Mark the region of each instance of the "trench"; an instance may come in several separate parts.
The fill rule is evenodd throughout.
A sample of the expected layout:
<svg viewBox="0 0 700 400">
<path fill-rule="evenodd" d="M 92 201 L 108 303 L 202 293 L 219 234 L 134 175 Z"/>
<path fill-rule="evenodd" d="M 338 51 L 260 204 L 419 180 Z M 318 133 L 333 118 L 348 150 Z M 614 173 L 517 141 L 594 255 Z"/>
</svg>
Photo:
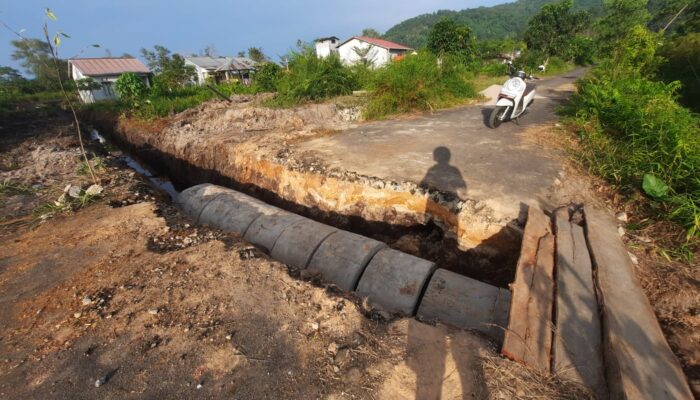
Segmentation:
<svg viewBox="0 0 700 400">
<path fill-rule="evenodd" d="M 438 268 L 443 269 L 499 287 L 506 288 L 513 281 L 523 231 L 517 220 L 509 221 L 496 232 L 469 249 L 463 249 L 456 238 L 432 219 L 422 221 L 403 218 L 394 214 L 395 210 L 388 208 L 378 211 L 383 214 L 382 218 L 367 218 L 361 210 L 342 211 L 306 204 L 280 192 L 256 183 L 275 178 L 273 174 L 280 171 L 276 168 L 256 172 L 256 178 L 244 182 L 211 166 L 198 165 L 155 146 L 147 140 L 139 140 L 139 136 L 148 136 L 149 132 L 126 132 L 118 127 L 115 121 L 108 123 L 93 120 L 89 122 L 101 132 L 92 138 L 102 142 L 106 137 L 110 145 L 119 149 L 126 164 L 148 179 L 153 186 L 167 193 L 172 200 L 178 192 L 195 185 L 209 183 L 233 189 L 285 210 L 333 227 L 378 240 L 397 250 L 434 262 Z M 319 176 L 310 172 L 299 173 L 302 184 L 318 185 Z M 365 198 L 361 198 L 359 208 L 370 205 L 377 189 L 367 187 L 371 193 Z M 381 207 L 374 203 L 373 208 Z"/>
</svg>

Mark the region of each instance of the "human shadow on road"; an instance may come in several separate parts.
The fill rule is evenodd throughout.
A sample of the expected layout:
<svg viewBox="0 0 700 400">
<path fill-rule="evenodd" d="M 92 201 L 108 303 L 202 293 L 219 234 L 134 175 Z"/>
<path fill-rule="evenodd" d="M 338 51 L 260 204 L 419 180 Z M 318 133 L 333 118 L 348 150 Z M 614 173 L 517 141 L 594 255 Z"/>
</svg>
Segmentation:
<svg viewBox="0 0 700 400">
<path fill-rule="evenodd" d="M 417 321 L 410 321 L 407 330 L 407 340 L 408 366 L 414 371 L 416 378 L 415 399 L 439 399 L 448 393 L 442 393 L 444 384 L 451 376 L 456 375 L 461 391 L 458 398 L 485 398 L 484 380 L 477 361 L 476 351 L 470 350 L 474 345 L 469 343 L 465 346 L 449 340 L 449 336 L 443 328 L 429 326 Z M 438 146 L 433 151 L 433 157 L 435 164 L 429 168 L 419 185 L 429 191 L 434 190 L 465 200 L 467 192 L 467 185 L 460 171 L 456 166 L 450 165 L 451 155 L 449 148 L 442 146 Z M 425 215 L 430 214 L 429 207 L 426 203 Z"/>
<path fill-rule="evenodd" d="M 436 163 L 427 172 L 425 176 L 418 185 L 426 189 L 435 188 L 452 193 L 456 195 L 461 199 L 465 199 L 467 190 L 467 185 L 461 173 L 457 167 L 449 164 L 451 157 L 451 152 L 446 146 L 438 146 L 433 151 L 433 158 Z"/>
</svg>

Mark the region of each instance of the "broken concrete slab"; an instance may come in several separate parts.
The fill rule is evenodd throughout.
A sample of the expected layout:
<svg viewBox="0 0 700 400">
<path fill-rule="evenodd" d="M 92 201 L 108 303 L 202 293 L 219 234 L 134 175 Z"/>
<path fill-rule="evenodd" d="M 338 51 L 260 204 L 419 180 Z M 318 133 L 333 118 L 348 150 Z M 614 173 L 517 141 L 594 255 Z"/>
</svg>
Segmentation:
<svg viewBox="0 0 700 400">
<path fill-rule="evenodd" d="M 213 225 L 227 231 L 234 232 L 244 235 L 246 231 L 253 221 L 263 214 L 269 215 L 277 213 L 281 210 L 276 208 L 245 194 L 232 190 L 227 190 L 216 197 L 203 208 L 198 221 L 201 224 Z"/>
<path fill-rule="evenodd" d="M 271 256 L 275 259 L 297 268 L 306 268 L 312 256 L 326 238 L 338 230 L 332 227 L 309 219 L 304 218 L 290 225 L 284 230 L 275 243 L 271 251 Z"/>
<path fill-rule="evenodd" d="M 324 281 L 333 283 L 342 289 L 349 291 L 355 290 L 358 281 L 366 266 L 378 251 L 386 247 L 384 243 L 346 231 L 338 231 L 326 239 L 319 247 L 308 265 L 308 271 L 320 274 Z"/>
<path fill-rule="evenodd" d="M 606 374 L 610 397 L 616 399 L 693 399 L 692 394 L 678 360 L 667 343 L 652 308 L 641 287 L 626 249 L 617 232 L 617 225 L 613 217 L 602 211 L 587 206 L 584 210 L 586 225 L 586 239 L 596 274 L 602 308 L 602 328 Z"/>
<path fill-rule="evenodd" d="M 419 298 L 428 279 L 435 269 L 435 263 L 392 249 L 386 248 L 379 251 L 372 259 L 362 275 L 357 288 L 357 293 L 362 296 L 367 297 L 370 304 L 386 311 L 410 316 L 414 315 Z"/>
<path fill-rule="evenodd" d="M 556 302 L 554 322 L 557 328 L 554 335 L 553 360 L 553 373 L 581 383 L 601 398 L 607 398 L 607 387 L 605 382 L 600 321 L 597 301 L 593 279 L 593 270 L 582 227 L 570 222 L 568 208 L 560 208 L 555 215 L 556 241 Z"/>
<path fill-rule="evenodd" d="M 461 328 L 479 330 L 501 341 L 506 328 L 511 295 L 508 290 L 496 287 L 444 269 L 438 269 L 432 276 L 418 309 L 417 316 L 423 320 L 438 320 Z"/>
<path fill-rule="evenodd" d="M 522 362 L 544 372 L 550 372 L 552 333 L 552 314 L 554 290 L 554 240 L 551 229 L 551 221 L 542 211 L 531 205 L 528 210 L 528 218 L 524 232 L 521 248 L 521 254 L 517 264 L 515 282 L 511 285 L 512 299 L 507 330 L 505 334 L 502 354 L 515 361 Z"/>
<path fill-rule="evenodd" d="M 248 241 L 263 248 L 269 252 L 274 247 L 275 243 L 284 230 L 290 225 L 303 219 L 304 217 L 281 210 L 273 214 L 263 214 L 253 221 L 243 237 Z"/>
<path fill-rule="evenodd" d="M 218 195 L 230 189 L 211 184 L 200 184 L 184 190 L 179 194 L 176 203 L 182 207 L 186 214 L 198 222 L 201 213 L 205 206 L 210 202 Z"/>
</svg>

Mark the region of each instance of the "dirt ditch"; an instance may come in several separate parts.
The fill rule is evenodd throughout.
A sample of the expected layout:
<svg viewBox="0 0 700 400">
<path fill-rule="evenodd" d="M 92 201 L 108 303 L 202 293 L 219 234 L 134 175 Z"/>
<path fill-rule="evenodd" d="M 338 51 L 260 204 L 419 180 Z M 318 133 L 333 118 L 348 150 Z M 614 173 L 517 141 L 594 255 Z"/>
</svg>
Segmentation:
<svg viewBox="0 0 700 400">
<path fill-rule="evenodd" d="M 254 100 L 243 105 L 213 102 L 158 123 L 140 122 L 124 118 L 106 119 L 102 116 L 89 116 L 90 122 L 159 172 L 169 177 L 178 189 L 208 182 L 233 188 L 285 209 L 334 226 L 380 240 L 399 250 L 436 262 L 440 267 L 503 287 L 512 281 L 521 235 L 521 221 L 500 219 L 483 203 L 471 199 L 462 200 L 454 194 L 420 186 L 412 182 L 395 182 L 328 167 L 310 154 L 296 150 L 296 144 L 320 136 L 329 135 L 358 123 L 348 119 L 348 112 L 331 104 L 311 105 L 294 109 L 273 110 L 255 107 Z"/>
</svg>

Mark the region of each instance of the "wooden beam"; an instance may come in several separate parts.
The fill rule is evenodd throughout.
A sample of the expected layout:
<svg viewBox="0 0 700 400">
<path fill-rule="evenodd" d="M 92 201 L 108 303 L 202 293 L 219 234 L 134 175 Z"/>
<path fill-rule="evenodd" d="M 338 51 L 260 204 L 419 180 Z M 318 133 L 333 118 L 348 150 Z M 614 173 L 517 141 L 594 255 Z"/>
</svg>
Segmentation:
<svg viewBox="0 0 700 400">
<path fill-rule="evenodd" d="M 569 210 L 565 207 L 558 209 L 555 215 L 556 253 L 556 283 L 555 320 L 556 330 L 554 336 L 553 355 L 553 373 L 581 383 L 601 398 L 607 398 L 607 388 L 604 376 L 604 369 L 600 320 L 593 278 L 593 270 L 582 227 L 569 221 Z"/>
<path fill-rule="evenodd" d="M 602 329 L 607 382 L 611 399 L 692 399 L 693 397 L 679 362 L 666 341 L 653 310 L 640 285 L 624 244 L 618 234 L 615 220 L 605 212 L 587 206 L 585 210 L 586 230 L 586 237 L 596 274 L 602 308 Z"/>
<path fill-rule="evenodd" d="M 549 372 L 552 340 L 552 318 L 554 287 L 554 238 L 552 234 L 550 219 L 540 209 L 530 206 L 528 212 L 528 217 L 521 247 L 521 254 L 517 265 L 515 281 L 511 286 L 512 299 L 507 330 L 505 334 L 502 354 L 513 360 L 527 364 L 543 372 Z"/>
</svg>

